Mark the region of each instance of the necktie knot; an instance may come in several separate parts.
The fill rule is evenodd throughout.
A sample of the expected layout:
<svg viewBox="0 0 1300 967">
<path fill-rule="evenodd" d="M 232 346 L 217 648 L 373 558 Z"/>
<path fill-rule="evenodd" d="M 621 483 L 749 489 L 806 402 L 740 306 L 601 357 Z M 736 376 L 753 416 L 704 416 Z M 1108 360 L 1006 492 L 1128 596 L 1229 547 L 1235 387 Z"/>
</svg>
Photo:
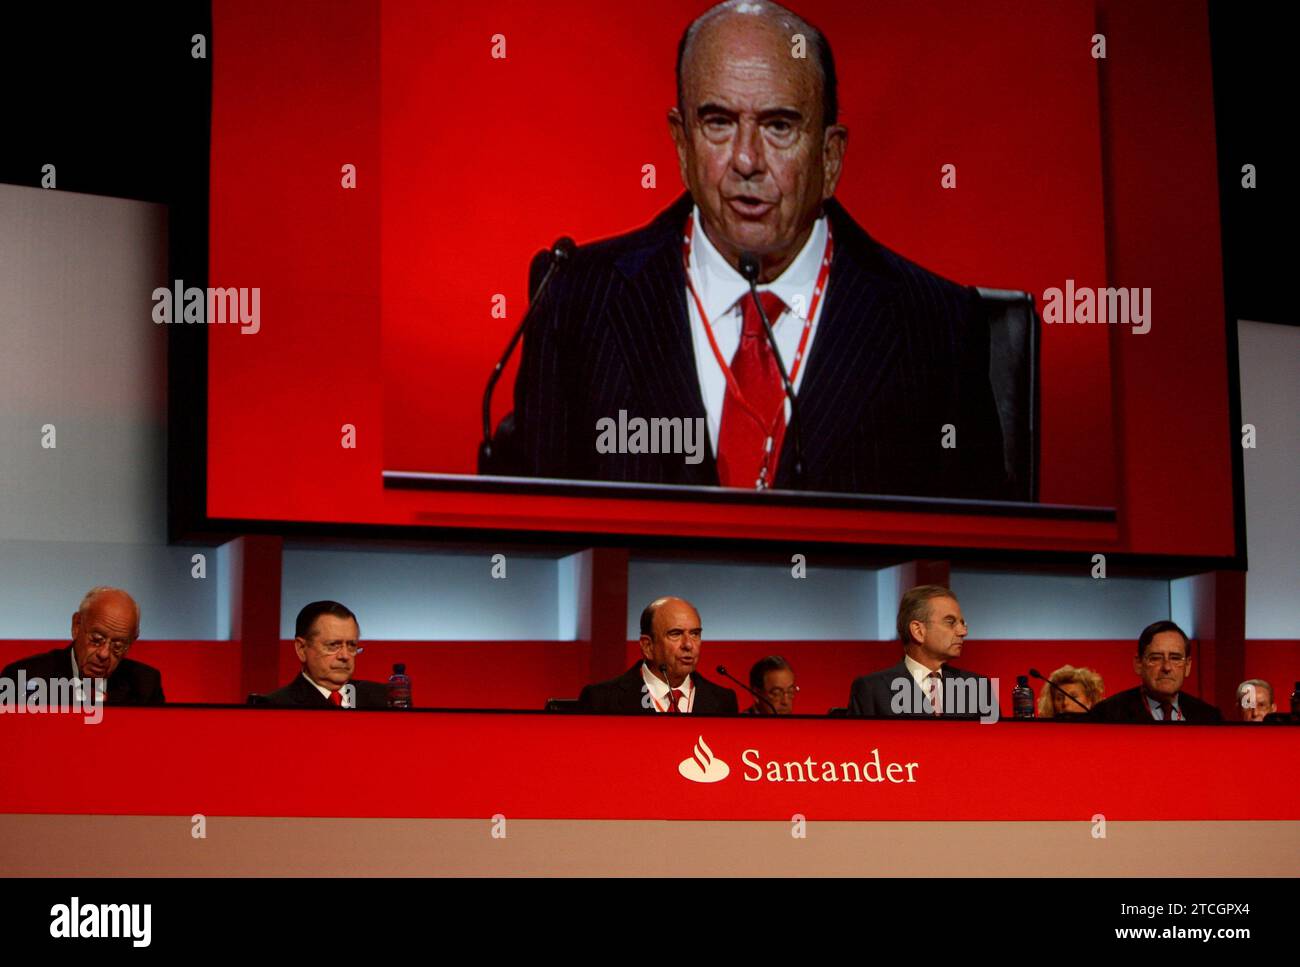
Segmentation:
<svg viewBox="0 0 1300 967">
<path fill-rule="evenodd" d="M 343 704 L 343 697 L 340 689 L 330 693 L 329 700 L 333 706 L 342 708 Z"/>
<path fill-rule="evenodd" d="M 757 338 L 766 339 L 760 318 L 751 295 L 747 294 L 742 300 L 742 339 Z M 774 292 L 759 292 L 759 300 L 770 324 L 774 327 L 785 308 L 783 301 Z"/>
<path fill-rule="evenodd" d="M 752 296 L 747 294 L 741 299 L 742 335 L 730 365 L 734 383 L 729 384 L 722 414 L 718 452 L 719 479 L 723 486 L 751 487 L 771 485 L 785 432 L 785 396 L 779 370 Z M 770 324 L 774 326 L 785 307 L 780 298 L 770 291 L 758 295 Z"/>
<path fill-rule="evenodd" d="M 679 689 L 672 688 L 669 692 L 668 709 L 670 713 L 680 713 L 679 701 L 683 698 L 684 693 Z"/>
</svg>

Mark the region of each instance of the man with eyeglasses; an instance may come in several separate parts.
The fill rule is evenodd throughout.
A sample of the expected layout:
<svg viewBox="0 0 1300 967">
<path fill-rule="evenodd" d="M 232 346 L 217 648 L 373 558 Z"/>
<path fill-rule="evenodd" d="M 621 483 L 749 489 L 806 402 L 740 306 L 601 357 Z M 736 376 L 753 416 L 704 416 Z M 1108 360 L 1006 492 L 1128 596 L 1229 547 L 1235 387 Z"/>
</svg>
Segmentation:
<svg viewBox="0 0 1300 967">
<path fill-rule="evenodd" d="M 756 700 L 742 715 L 793 715 L 795 697 L 799 691 L 792 668 L 782 656 L 772 655 L 759 660 L 750 668 L 749 679 L 750 689 L 766 698 L 767 702 Z"/>
<path fill-rule="evenodd" d="M 72 641 L 69 646 L 19 660 L 0 670 L 0 676 L 16 682 L 19 670 L 23 672 L 30 689 L 37 680 L 95 680 L 95 704 L 122 705 L 157 705 L 165 702 L 160 671 L 150 666 L 124 656 L 139 635 L 140 609 L 132 597 L 122 589 L 100 586 L 91 589 L 83 598 L 71 624 Z"/>
<path fill-rule="evenodd" d="M 294 649 L 302 665 L 301 673 L 289 684 L 267 695 L 264 704 L 272 706 L 314 708 L 385 708 L 387 704 L 386 687 L 382 683 L 353 680 L 357 656 L 364 650 L 359 644 L 359 625 L 353 612 L 341 603 L 324 599 L 310 603 L 301 609 L 296 619 Z"/>
<path fill-rule="evenodd" d="M 923 585 L 906 590 L 900 602 L 895 626 L 904 652 L 902 661 L 890 668 L 859 677 L 850 686 L 849 714 L 856 716 L 881 717 L 985 716 L 997 702 L 988 678 L 955 667 L 950 662 L 962 656 L 965 638 L 969 632 L 958 601 L 950 589 L 937 585 Z"/>
<path fill-rule="evenodd" d="M 1182 687 L 1191 667 L 1190 642 L 1181 628 L 1174 621 L 1162 620 L 1148 626 L 1139 635 L 1137 656 L 1134 660 L 1134 670 L 1141 680 L 1140 685 L 1099 702 L 1089 713 L 1089 718 L 1096 721 L 1125 723 L 1168 722 L 1217 723 L 1223 721 L 1220 711 L 1212 705 L 1183 692 Z"/>
<path fill-rule="evenodd" d="M 578 701 L 579 709 L 586 712 L 618 714 L 701 714 L 738 715 L 738 703 L 734 692 L 705 679 L 697 669 L 701 651 L 702 628 L 699 613 L 690 602 L 674 597 L 661 597 L 647 604 L 640 617 L 640 644 L 643 659 L 618 678 L 584 686 Z"/>
</svg>

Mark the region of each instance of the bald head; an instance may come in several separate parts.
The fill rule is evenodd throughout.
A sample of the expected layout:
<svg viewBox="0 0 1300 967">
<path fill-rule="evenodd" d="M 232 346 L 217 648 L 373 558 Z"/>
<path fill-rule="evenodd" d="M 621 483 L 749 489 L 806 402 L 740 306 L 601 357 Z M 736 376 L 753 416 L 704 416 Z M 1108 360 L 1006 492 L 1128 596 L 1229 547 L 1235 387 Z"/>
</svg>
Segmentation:
<svg viewBox="0 0 1300 967">
<path fill-rule="evenodd" d="M 686 30 L 679 48 L 678 105 L 670 110 L 668 119 L 683 181 L 699 210 L 701 226 L 718 253 L 736 268 L 746 254 L 759 260 L 761 283 L 779 278 L 809 238 L 827 200 L 833 196 L 842 168 L 847 131 L 835 121 L 837 110 L 833 59 L 822 34 L 796 15 L 774 3 L 732 0 L 706 12 Z"/>
<path fill-rule="evenodd" d="M 86 594 L 72 620 L 73 651 L 80 672 L 82 676 L 109 678 L 139 634 L 140 613 L 139 607 L 131 596 L 123 590 L 109 587 L 96 587 Z"/>
<path fill-rule="evenodd" d="M 728 0 L 707 10 L 686 28 L 679 43 L 676 70 L 678 109 L 685 113 L 688 102 L 686 94 L 688 83 L 693 82 L 698 72 L 712 73 L 717 70 L 720 57 L 748 46 L 761 45 L 806 75 L 806 82 L 810 85 L 821 108 L 821 124 L 823 128 L 834 125 L 838 118 L 838 86 L 833 56 L 829 43 L 819 29 L 790 10 L 767 0 Z M 803 57 L 795 57 L 797 37 L 803 37 Z"/>
<path fill-rule="evenodd" d="M 666 679 L 672 687 L 678 687 L 695 668 L 700 655 L 702 631 L 699 614 L 691 603 L 676 597 L 661 597 L 649 603 L 642 612 L 640 624 L 640 641 L 643 657 L 652 674 Z"/>
</svg>

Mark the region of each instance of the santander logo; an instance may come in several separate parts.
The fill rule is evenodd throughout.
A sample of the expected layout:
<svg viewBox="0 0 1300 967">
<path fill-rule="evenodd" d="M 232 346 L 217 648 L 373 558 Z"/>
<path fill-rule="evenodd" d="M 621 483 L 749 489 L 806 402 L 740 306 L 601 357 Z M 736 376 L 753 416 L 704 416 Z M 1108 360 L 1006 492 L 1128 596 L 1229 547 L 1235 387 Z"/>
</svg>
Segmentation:
<svg viewBox="0 0 1300 967">
<path fill-rule="evenodd" d="M 712 751 L 700 735 L 695 745 L 692 755 L 679 763 L 679 772 L 685 778 L 694 782 L 711 783 L 723 780 L 730 774 L 730 768 L 728 764 L 713 755 Z"/>
</svg>

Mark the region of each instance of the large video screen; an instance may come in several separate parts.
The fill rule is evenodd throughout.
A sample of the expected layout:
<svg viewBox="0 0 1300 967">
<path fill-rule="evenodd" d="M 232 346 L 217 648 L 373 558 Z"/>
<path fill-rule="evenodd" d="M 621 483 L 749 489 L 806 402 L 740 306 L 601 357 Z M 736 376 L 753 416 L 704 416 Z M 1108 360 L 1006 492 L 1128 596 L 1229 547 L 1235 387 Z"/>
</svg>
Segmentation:
<svg viewBox="0 0 1300 967">
<path fill-rule="evenodd" d="M 1207 12 L 1187 5 L 1112 11 L 1100 28 L 1094 3 L 795 3 L 789 17 L 700 17 L 708 5 L 668 0 L 647 14 L 588 0 L 551 2 L 214 4 L 209 286 L 239 293 L 240 324 L 209 325 L 207 512 L 210 519 L 360 525 L 1230 556 L 1234 554 L 1232 397 L 1220 258 Z"/>
</svg>

